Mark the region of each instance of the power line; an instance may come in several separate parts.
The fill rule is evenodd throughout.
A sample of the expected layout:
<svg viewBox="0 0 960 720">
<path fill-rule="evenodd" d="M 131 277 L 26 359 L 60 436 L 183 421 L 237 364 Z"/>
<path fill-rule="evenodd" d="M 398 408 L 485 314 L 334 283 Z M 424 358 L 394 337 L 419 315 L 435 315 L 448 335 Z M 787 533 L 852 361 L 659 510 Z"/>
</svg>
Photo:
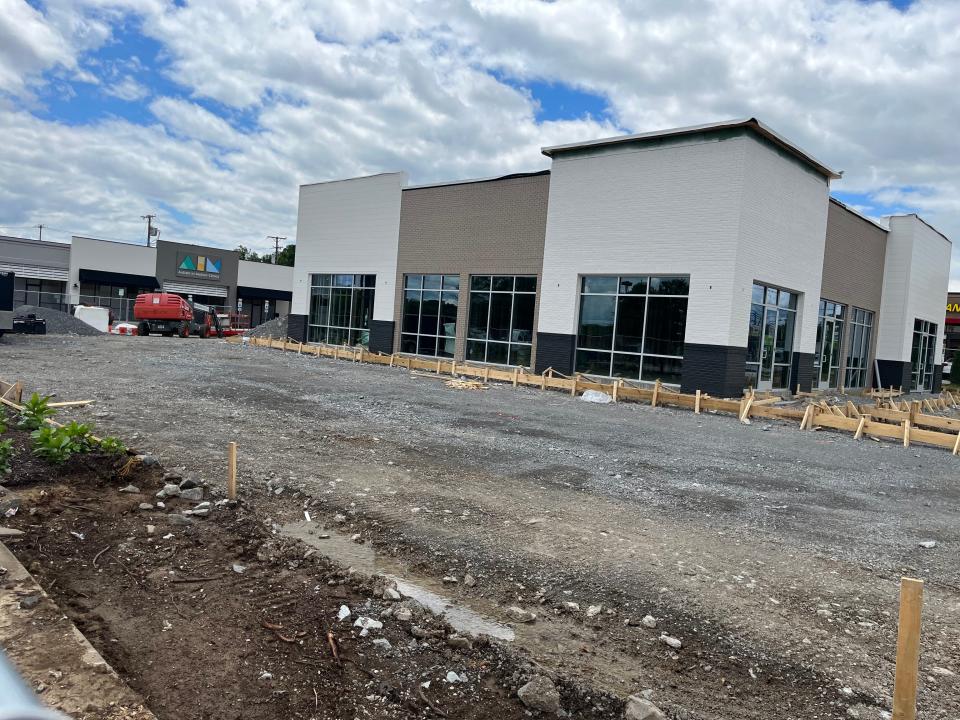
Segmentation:
<svg viewBox="0 0 960 720">
<path fill-rule="evenodd" d="M 152 221 L 157 217 L 155 214 L 148 214 L 140 217 L 147 221 L 147 230 L 146 243 L 147 247 L 150 247 L 150 241 L 152 236 L 159 234 L 159 229 L 155 229 L 152 225 Z"/>
</svg>

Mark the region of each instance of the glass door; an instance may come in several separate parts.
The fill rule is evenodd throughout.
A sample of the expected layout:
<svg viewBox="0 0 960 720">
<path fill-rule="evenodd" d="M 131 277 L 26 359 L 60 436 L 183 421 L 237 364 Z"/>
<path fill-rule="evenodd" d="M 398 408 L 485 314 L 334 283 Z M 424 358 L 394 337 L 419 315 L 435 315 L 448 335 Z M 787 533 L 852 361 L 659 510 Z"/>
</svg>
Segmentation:
<svg viewBox="0 0 960 720">
<path fill-rule="evenodd" d="M 789 388 L 796 309 L 796 293 L 756 284 L 754 284 L 749 323 L 745 385 L 760 390 L 785 389 Z"/>
<path fill-rule="evenodd" d="M 933 383 L 933 367 L 936 350 L 937 324 L 917 319 L 914 328 L 911 361 L 911 371 L 912 391 L 931 391 Z"/>
</svg>

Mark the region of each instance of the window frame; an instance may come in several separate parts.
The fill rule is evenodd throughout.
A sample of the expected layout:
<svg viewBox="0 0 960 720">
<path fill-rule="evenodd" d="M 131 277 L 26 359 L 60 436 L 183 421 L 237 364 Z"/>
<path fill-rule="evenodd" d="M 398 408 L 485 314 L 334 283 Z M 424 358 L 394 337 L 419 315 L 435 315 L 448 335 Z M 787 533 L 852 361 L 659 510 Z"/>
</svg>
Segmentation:
<svg viewBox="0 0 960 720">
<path fill-rule="evenodd" d="M 532 350 L 536 324 L 536 305 L 540 279 L 534 274 L 501 275 L 490 273 L 470 274 L 468 278 L 467 329 L 464 359 L 472 363 L 511 367 L 529 367 L 531 365 L 511 362 L 514 356 L 514 347 L 528 349 L 527 357 L 532 361 Z M 509 294 L 510 300 L 509 323 L 506 340 L 491 339 L 490 334 L 494 295 L 504 296 Z M 516 321 L 517 295 L 525 297 L 532 296 L 534 301 L 531 309 L 530 328 L 530 342 L 512 340 Z M 486 306 L 485 337 L 479 338 L 470 335 L 473 328 L 473 296 L 486 296 Z M 506 362 L 489 361 L 491 344 L 505 347 Z M 495 289 L 494 278 L 510 278 L 512 287 L 508 290 Z M 470 357 L 471 345 L 483 345 L 483 360 Z M 517 279 L 533 280 L 533 290 L 517 290 Z M 487 288 L 474 289 L 474 280 L 487 279 Z"/>
<path fill-rule="evenodd" d="M 578 275 L 577 312 L 574 357 L 574 369 L 586 375 L 609 378 L 618 377 L 644 383 L 653 383 L 657 378 L 644 378 L 644 367 L 648 358 L 679 362 L 677 374 L 681 373 L 684 356 L 687 314 L 690 295 L 690 275 L 681 273 L 659 274 L 630 273 L 625 275 L 585 274 Z M 677 355 L 647 351 L 651 301 L 660 298 L 685 299 L 683 314 L 683 337 L 680 342 L 680 353 Z M 613 315 L 609 348 L 591 347 L 581 347 L 583 298 L 600 296 L 613 298 Z M 639 352 L 617 350 L 617 332 L 621 298 L 643 298 L 644 303 Z M 581 353 L 601 353 L 609 356 L 607 374 L 588 373 L 578 369 L 582 366 L 580 360 Z M 635 358 L 638 368 L 635 377 L 614 373 L 618 357 Z M 655 292 L 653 288 L 664 280 L 683 280 L 686 284 L 686 292 L 682 294 L 673 292 Z M 622 292 L 625 282 L 633 282 L 642 278 L 644 282 L 643 293 Z M 591 289 L 589 285 L 603 285 L 611 279 L 615 281 L 613 292 Z M 679 384 L 679 382 L 664 382 L 665 385 L 675 386 Z"/>
<path fill-rule="evenodd" d="M 373 308 L 376 297 L 376 274 L 368 273 L 309 273 L 310 291 L 307 312 L 307 344 L 368 347 L 370 327 L 373 317 Z M 347 325 L 333 324 L 333 294 L 336 291 L 350 290 L 350 300 L 346 313 Z M 354 322 L 358 299 L 361 294 L 370 292 L 370 309 L 366 327 L 356 326 Z M 322 297 L 323 293 L 315 293 L 316 290 L 326 291 L 327 301 L 325 309 L 325 322 L 314 322 L 313 299 L 318 295 Z M 346 334 L 346 342 L 330 342 L 331 330 Z M 357 338 L 356 342 L 349 342 L 353 337 Z"/>
<path fill-rule="evenodd" d="M 870 351 L 873 341 L 873 332 L 876 313 L 856 306 L 852 306 L 847 323 L 849 327 L 844 372 L 844 387 L 858 389 L 867 387 L 870 368 Z M 854 352 L 859 352 L 861 356 L 861 362 L 857 364 L 852 363 Z M 860 334 L 858 339 L 857 335 L 858 329 Z"/>
<path fill-rule="evenodd" d="M 399 333 L 400 342 L 399 350 L 401 354 L 441 358 L 455 358 L 456 350 L 460 295 L 460 273 L 404 273 L 402 277 L 400 324 Z M 438 293 L 437 333 L 422 333 L 424 293 Z M 407 294 L 412 292 L 418 294 L 417 303 L 417 331 L 412 332 L 405 330 Z M 445 298 L 455 298 L 455 310 L 452 334 L 440 333 L 442 322 Z M 421 338 L 433 338 L 433 352 L 421 352 Z M 414 343 L 415 352 L 404 348 L 405 340 Z M 439 285 L 433 288 L 434 278 L 439 278 Z M 431 287 L 427 287 L 427 278 L 430 278 Z M 441 345 L 444 350 L 441 354 Z"/>
</svg>

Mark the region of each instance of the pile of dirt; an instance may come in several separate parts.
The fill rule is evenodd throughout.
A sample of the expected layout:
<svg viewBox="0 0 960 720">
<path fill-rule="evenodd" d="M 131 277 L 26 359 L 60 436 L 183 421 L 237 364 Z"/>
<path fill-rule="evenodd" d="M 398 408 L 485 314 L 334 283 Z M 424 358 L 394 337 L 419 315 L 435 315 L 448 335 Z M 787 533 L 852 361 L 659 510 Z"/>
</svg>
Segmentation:
<svg viewBox="0 0 960 720">
<path fill-rule="evenodd" d="M 246 503 L 229 502 L 203 487 L 206 506 L 174 494 L 157 503 L 156 492 L 179 479 L 155 463 L 78 455 L 59 468 L 26 460 L 26 434 L 9 431 L 16 448 L 13 459 L 18 509 L 5 523 L 24 532 L 10 548 L 89 640 L 158 717 L 323 718 L 350 720 L 359 717 L 398 718 L 527 718 L 530 712 L 516 692 L 538 672 L 527 660 L 484 637 L 463 637 L 412 599 L 399 597 L 385 578 L 362 576 L 308 550 L 298 541 L 277 536 L 271 519 Z M 556 699 L 576 718 L 618 717 L 624 702 L 555 677 Z M 53 666 L 43 677 L 47 685 L 60 681 Z M 17 652 L 15 664 L 36 666 Z"/>
<path fill-rule="evenodd" d="M 281 315 L 252 329 L 248 334 L 249 336 L 256 337 L 283 339 L 287 337 L 288 329 L 288 315 Z"/>
<path fill-rule="evenodd" d="M 46 334 L 89 336 L 102 335 L 103 333 L 84 322 L 66 313 L 53 309 L 29 305 L 20 305 L 14 311 L 14 316 L 23 316 L 34 315 L 38 318 L 46 321 Z"/>
</svg>

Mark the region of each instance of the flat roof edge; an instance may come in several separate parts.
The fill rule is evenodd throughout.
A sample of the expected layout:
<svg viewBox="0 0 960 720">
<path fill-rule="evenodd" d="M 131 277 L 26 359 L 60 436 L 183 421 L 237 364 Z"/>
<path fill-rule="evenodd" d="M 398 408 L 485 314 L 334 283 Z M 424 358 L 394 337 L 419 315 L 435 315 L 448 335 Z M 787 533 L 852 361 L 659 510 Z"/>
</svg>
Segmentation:
<svg viewBox="0 0 960 720">
<path fill-rule="evenodd" d="M 549 169 L 539 170 L 541 171 L 520 172 L 499 176 L 449 181 L 411 185 L 404 188 L 403 191 L 440 187 L 482 183 L 547 175 L 551 174 Z"/>
<path fill-rule="evenodd" d="M 625 144 L 652 139 L 674 137 L 707 132 L 712 132 L 728 129 L 748 128 L 764 137 L 812 167 L 829 179 L 839 179 L 841 174 L 820 161 L 755 118 L 744 118 L 731 120 L 635 134 L 625 135 L 541 148 L 541 153 L 552 158 L 556 154 L 574 150 Z"/>
<path fill-rule="evenodd" d="M 309 183 L 303 183 L 298 186 L 301 188 L 310 187 L 315 186 L 369 179 L 383 176 L 400 175 L 405 175 L 405 171 L 387 171 L 385 172 L 375 173 L 368 175 L 356 176 L 348 178 L 339 178 Z"/>
<path fill-rule="evenodd" d="M 945 240 L 945 241 L 952 246 L 952 240 L 926 220 L 917 213 L 900 213 L 887 216 L 885 216 L 890 218 L 905 217 L 913 217 L 925 225 L 931 230 Z"/>
<path fill-rule="evenodd" d="M 873 225 L 879 229 L 889 234 L 889 228 L 885 227 L 874 220 L 834 197 L 830 195 L 829 201 L 839 206 L 859 218 Z"/>
</svg>

